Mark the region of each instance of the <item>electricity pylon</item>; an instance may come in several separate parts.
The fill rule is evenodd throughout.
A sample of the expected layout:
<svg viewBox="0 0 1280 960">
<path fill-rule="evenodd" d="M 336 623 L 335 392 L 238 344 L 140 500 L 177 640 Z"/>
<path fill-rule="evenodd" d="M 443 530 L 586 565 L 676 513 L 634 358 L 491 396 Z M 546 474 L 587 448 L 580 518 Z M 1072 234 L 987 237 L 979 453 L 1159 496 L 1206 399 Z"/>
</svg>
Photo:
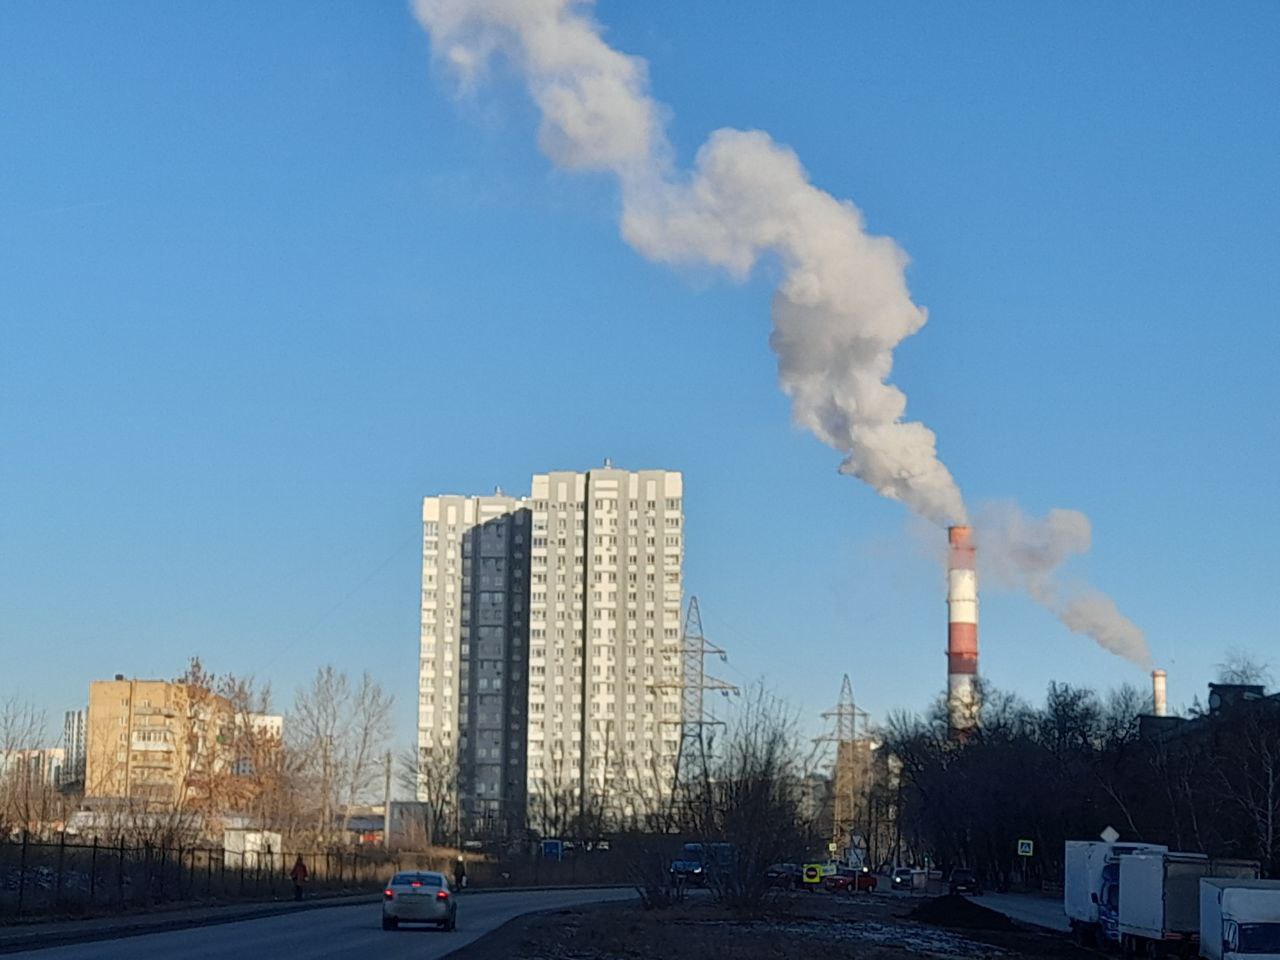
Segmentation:
<svg viewBox="0 0 1280 960">
<path fill-rule="evenodd" d="M 867 747 L 869 739 L 866 734 L 867 713 L 856 707 L 849 677 L 846 673 L 843 677 L 839 701 L 836 706 L 822 713 L 824 719 L 834 721 L 832 731 L 814 739 L 815 752 L 827 743 L 836 743 L 836 752 L 833 774 L 833 818 L 832 841 L 838 847 L 851 838 L 856 819 L 858 791 L 867 785 L 858 781 L 865 780 L 869 772 L 867 757 L 862 757 L 862 776 L 858 770 L 860 755 L 866 752 L 858 749 L 859 743 Z"/>
</svg>

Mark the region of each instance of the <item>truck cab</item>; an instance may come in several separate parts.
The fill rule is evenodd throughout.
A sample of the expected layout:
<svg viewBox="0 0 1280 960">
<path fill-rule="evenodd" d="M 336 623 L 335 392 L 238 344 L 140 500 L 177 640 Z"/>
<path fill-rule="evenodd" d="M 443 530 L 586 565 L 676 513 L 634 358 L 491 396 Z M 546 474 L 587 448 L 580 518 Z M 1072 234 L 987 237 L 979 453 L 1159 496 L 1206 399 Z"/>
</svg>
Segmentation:
<svg viewBox="0 0 1280 960">
<path fill-rule="evenodd" d="M 1204 877 L 1200 882 L 1200 956 L 1209 960 L 1280 960 L 1280 881 Z"/>
</svg>

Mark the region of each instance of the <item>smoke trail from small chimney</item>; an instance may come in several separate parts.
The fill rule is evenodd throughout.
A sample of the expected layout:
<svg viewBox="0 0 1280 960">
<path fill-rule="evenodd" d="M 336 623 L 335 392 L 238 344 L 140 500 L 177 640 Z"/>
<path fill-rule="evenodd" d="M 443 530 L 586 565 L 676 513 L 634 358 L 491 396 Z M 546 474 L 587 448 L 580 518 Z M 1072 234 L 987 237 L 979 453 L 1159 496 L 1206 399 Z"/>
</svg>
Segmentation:
<svg viewBox="0 0 1280 960">
<path fill-rule="evenodd" d="M 1150 670 L 1151 656 L 1142 630 L 1122 614 L 1111 599 L 1090 586 L 1064 581 L 1062 566 L 1073 557 L 1087 553 L 1091 544 L 1091 524 L 1084 514 L 1074 510 L 1052 509 L 1042 518 L 1029 517 L 1014 502 L 987 503 L 979 510 L 975 525 L 983 571 L 999 583 L 1022 590 L 1053 613 L 1071 631 L 1093 638 L 1101 647 Z"/>
<path fill-rule="evenodd" d="M 906 253 L 890 238 L 867 233 L 861 211 L 814 186 L 795 153 L 762 131 L 716 130 L 698 151 L 691 171 L 677 169 L 663 123 L 664 109 L 648 94 L 647 63 L 606 45 L 583 0 L 414 0 L 415 14 L 432 38 L 434 52 L 457 73 L 465 89 L 475 85 L 496 53 L 505 56 L 522 75 L 541 116 L 539 140 L 542 151 L 563 169 L 612 173 L 622 188 L 622 236 L 639 252 L 655 262 L 713 266 L 743 280 L 764 255 L 776 256 L 784 273 L 773 299 L 771 346 L 777 356 L 780 384 L 792 400 L 794 420 L 844 456 L 841 469 L 940 526 L 967 523 L 967 511 L 958 486 L 937 453 L 935 433 L 920 422 L 906 420 L 906 395 L 889 381 L 895 347 L 926 324 L 926 311 L 912 301 L 905 279 Z M 1067 530 L 1066 554 L 1047 564 L 1063 545 L 1008 541 L 1007 560 L 1021 559 L 1031 564 L 1014 577 L 1071 628 L 1132 659 L 1146 658 L 1142 634 L 1101 595 L 1090 592 L 1068 597 L 1055 582 L 1052 573 L 1079 537 Z M 1081 514 L 1058 510 L 1040 523 L 1056 531 L 1056 513 L 1071 514 L 1089 526 Z M 989 559 L 998 552 L 985 542 L 995 535 L 977 530 Z"/>
</svg>

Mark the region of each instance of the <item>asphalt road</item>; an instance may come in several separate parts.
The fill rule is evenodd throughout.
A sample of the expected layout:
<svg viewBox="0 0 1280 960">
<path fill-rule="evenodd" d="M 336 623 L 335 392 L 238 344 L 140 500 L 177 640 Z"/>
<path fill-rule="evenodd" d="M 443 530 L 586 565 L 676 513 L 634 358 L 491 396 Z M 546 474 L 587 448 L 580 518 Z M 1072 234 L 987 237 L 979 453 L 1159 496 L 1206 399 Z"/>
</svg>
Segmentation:
<svg viewBox="0 0 1280 960">
<path fill-rule="evenodd" d="M 266 918 L 15 953 L 7 956 L 38 958 L 42 960 L 214 960 L 313 960 L 363 958 L 429 960 L 447 955 L 522 914 L 588 903 L 630 899 L 636 895 L 627 889 L 575 890 L 475 894 L 458 896 L 458 928 L 449 934 L 431 927 L 406 926 L 394 931 L 381 930 L 379 903 L 312 910 Z"/>
<path fill-rule="evenodd" d="M 1070 931 L 1062 900 L 1028 895 L 988 893 L 980 897 L 970 898 L 976 903 L 1005 914 L 1013 920 L 1057 931 Z"/>
</svg>

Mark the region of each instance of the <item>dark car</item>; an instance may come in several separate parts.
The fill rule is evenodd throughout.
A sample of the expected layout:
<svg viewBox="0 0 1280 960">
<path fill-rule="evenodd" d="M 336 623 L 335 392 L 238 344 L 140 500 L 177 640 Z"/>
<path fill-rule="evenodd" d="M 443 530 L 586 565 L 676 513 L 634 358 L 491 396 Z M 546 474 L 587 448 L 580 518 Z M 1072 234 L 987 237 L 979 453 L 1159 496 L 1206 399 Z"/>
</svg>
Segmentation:
<svg viewBox="0 0 1280 960">
<path fill-rule="evenodd" d="M 982 895 L 981 885 L 975 872 L 968 868 L 957 868 L 952 871 L 949 881 L 949 890 L 951 894 L 963 894 Z"/>
<path fill-rule="evenodd" d="M 803 872 L 800 865 L 792 863 L 780 863 L 771 865 L 765 875 L 772 885 L 783 887 L 803 887 Z"/>
<path fill-rule="evenodd" d="M 877 886 L 877 878 L 867 870 L 857 870 L 852 868 L 840 867 L 835 874 L 825 877 L 822 882 L 824 889 L 831 892 L 845 892 L 854 893 L 860 891 L 875 891 Z"/>
<path fill-rule="evenodd" d="M 671 862 L 669 869 L 673 882 L 680 884 L 689 884 L 704 886 L 714 882 L 720 877 L 731 872 L 736 862 L 736 848 L 731 843 L 686 843 L 682 848 L 680 855 Z"/>
</svg>

